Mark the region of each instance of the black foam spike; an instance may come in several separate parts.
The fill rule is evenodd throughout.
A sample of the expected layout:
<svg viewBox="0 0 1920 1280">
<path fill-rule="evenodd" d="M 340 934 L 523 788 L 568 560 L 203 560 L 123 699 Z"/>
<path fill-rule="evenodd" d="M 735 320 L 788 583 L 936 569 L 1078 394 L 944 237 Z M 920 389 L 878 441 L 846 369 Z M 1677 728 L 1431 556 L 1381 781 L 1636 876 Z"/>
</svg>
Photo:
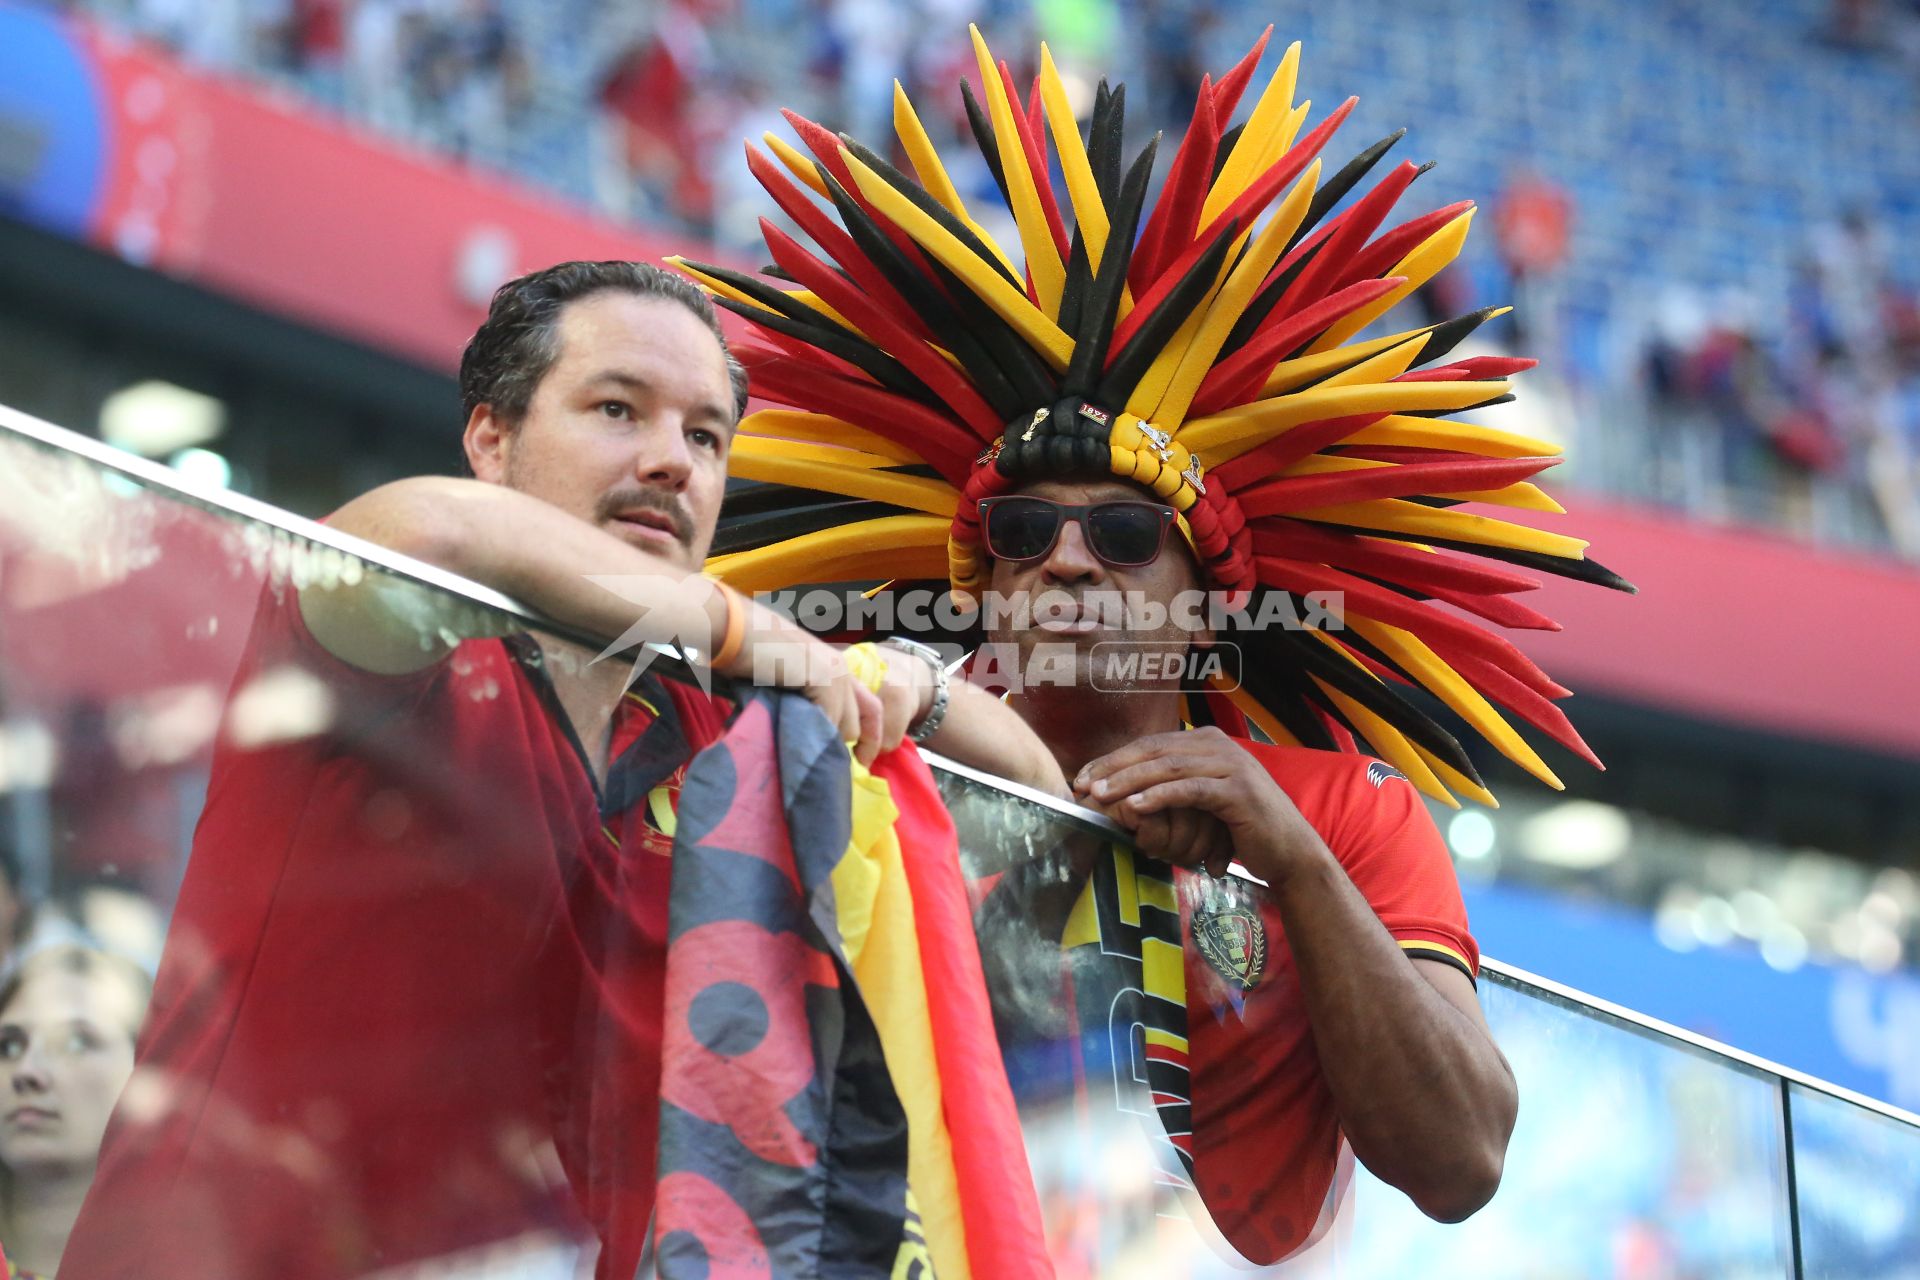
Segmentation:
<svg viewBox="0 0 1920 1280">
<path fill-rule="evenodd" d="M 1105 251 L 1082 310 L 1070 364 L 1062 383 L 1062 396 L 1090 396 L 1104 369 L 1108 350 L 1127 279 L 1127 270 L 1160 138 L 1157 133 L 1136 159 L 1110 208 L 1110 226 Z"/>
<path fill-rule="evenodd" d="M 1374 143 L 1352 159 L 1332 178 L 1319 187 L 1309 205 L 1308 212 L 1287 246 L 1288 252 L 1311 232 L 1319 223 L 1407 132 L 1402 128 Z"/>
<path fill-rule="evenodd" d="M 1302 667 L 1374 713 L 1410 739 L 1477 784 L 1482 782 L 1466 752 L 1452 735 L 1393 688 L 1301 632 L 1282 630 L 1279 634 L 1289 640 Z"/>
<path fill-rule="evenodd" d="M 866 146 L 843 133 L 839 137 L 850 151 L 918 209 L 930 217 L 962 243 L 967 249 L 1014 287 L 1024 291 L 1024 282 L 1012 274 L 1003 262 L 987 248 L 974 231 L 936 200 L 924 189 Z"/>
<path fill-rule="evenodd" d="M 1493 317 L 1501 308 L 1486 307 L 1445 321 L 1432 327 L 1428 341 L 1420 354 L 1419 361 L 1422 365 L 1439 362 L 1479 327 Z"/>
<path fill-rule="evenodd" d="M 878 348 L 821 317 L 819 322 L 773 312 L 727 297 L 714 297 L 714 304 L 765 328 L 799 340 L 855 366 L 887 390 L 932 407 L 940 407 L 940 401 L 916 378 Z"/>
<path fill-rule="evenodd" d="M 1478 556 L 1488 559 L 1637 595 L 1637 587 L 1616 573 L 1590 558 L 1577 559 L 1422 534 L 1415 535 L 1354 525 L 1312 521 L 1316 527 L 1365 536 L 1412 542 Z"/>
<path fill-rule="evenodd" d="M 1089 137 L 1088 156 L 1096 185 L 1110 216 L 1122 184 L 1125 87 L 1123 83 L 1108 94 L 1103 104 L 1097 99 Z M 1103 92 L 1106 82 L 1101 82 Z"/>
<path fill-rule="evenodd" d="M 763 280 L 722 267 L 688 261 L 689 266 L 726 283 L 778 313 L 723 297 L 716 297 L 716 304 L 774 331 L 805 341 L 854 365 L 888 389 L 932 405 L 940 403 L 928 387 L 900 363 L 874 344 Z"/>
<path fill-rule="evenodd" d="M 1010 191 L 1000 159 L 998 147 L 989 116 L 975 97 L 967 80 L 961 80 L 961 93 L 970 128 L 979 149 L 1001 193 L 1003 202 L 1010 207 L 1012 203 Z"/>
<path fill-rule="evenodd" d="M 723 554 L 756 549 L 803 535 L 883 516 L 919 514 L 911 509 L 871 500 L 821 501 L 818 492 L 792 489 L 808 501 L 783 509 L 722 520 L 715 534 L 711 554 Z"/>
<path fill-rule="evenodd" d="M 1326 750 L 1338 750 L 1338 745 L 1321 721 L 1312 713 L 1311 706 L 1325 703 L 1325 698 L 1300 673 L 1298 668 L 1269 633 L 1246 633 L 1248 638 L 1236 641 L 1243 650 L 1240 678 L 1242 687 L 1286 729 L 1303 746 Z"/>
<path fill-rule="evenodd" d="M 1235 324 L 1222 348 L 1219 359 L 1223 359 L 1237 351 L 1252 339 L 1293 282 L 1316 256 L 1326 242 L 1322 241 L 1263 284 Z M 1317 335 L 1311 335 L 1305 342 L 1310 343 Z"/>
<path fill-rule="evenodd" d="M 1092 282 L 1092 274 L 1081 228 L 1077 224 L 1073 233 L 1057 323 L 1062 330 L 1070 334 L 1078 330 L 1081 311 Z"/>
<path fill-rule="evenodd" d="M 1240 226 L 1238 219 L 1229 219 L 1151 316 L 1147 317 L 1109 364 L 1094 398 L 1097 403 L 1117 409 L 1125 404 L 1157 356 L 1211 289 Z"/>
<path fill-rule="evenodd" d="M 1037 352 L 959 278 L 937 261 L 929 259 L 929 267 L 949 296 L 971 338 L 981 346 L 1003 374 L 1019 405 L 1012 414 L 1004 416 L 1009 421 L 1057 398 L 1058 387 L 1054 374 Z"/>
<path fill-rule="evenodd" d="M 820 173 L 843 224 L 858 249 L 882 273 L 938 341 L 960 361 L 981 394 L 1003 421 L 1013 419 L 1026 402 L 937 285 L 926 277 L 830 174 L 821 168 Z"/>
</svg>

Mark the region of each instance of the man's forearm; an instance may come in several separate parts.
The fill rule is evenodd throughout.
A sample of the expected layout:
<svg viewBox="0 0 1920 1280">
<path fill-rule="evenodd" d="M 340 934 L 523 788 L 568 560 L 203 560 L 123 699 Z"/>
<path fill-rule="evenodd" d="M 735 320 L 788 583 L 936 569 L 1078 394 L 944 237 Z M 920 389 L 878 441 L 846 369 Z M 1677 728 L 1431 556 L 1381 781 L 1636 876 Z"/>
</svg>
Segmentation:
<svg viewBox="0 0 1920 1280">
<path fill-rule="evenodd" d="M 958 678 L 950 684 L 951 708 L 941 725 L 925 746 L 958 762 L 1031 787 L 1057 797 L 1070 797 L 1063 773 L 1048 748 L 1019 715 L 986 689 Z"/>
<path fill-rule="evenodd" d="M 1407 1193 L 1424 1213 L 1449 1222 L 1470 1215 L 1489 1199 L 1497 1186 L 1518 1097 L 1509 1067 L 1476 1017 L 1451 1002 L 1400 949 L 1330 852 L 1316 840 L 1316 849 L 1291 860 L 1288 873 L 1272 885 L 1301 983 L 1319 1058 L 1344 1131 L 1358 1158 L 1377 1176 Z M 1452 971 L 1433 964 L 1438 979 L 1451 981 Z"/>
</svg>

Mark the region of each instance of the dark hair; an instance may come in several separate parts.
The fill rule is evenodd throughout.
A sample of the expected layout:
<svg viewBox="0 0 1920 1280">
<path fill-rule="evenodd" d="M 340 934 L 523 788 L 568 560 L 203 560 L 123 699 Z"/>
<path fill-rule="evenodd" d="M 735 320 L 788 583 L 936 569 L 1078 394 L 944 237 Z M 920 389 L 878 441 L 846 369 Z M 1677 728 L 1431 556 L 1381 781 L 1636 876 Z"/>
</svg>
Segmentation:
<svg viewBox="0 0 1920 1280">
<path fill-rule="evenodd" d="M 711 328 L 724 356 L 737 419 L 744 413 L 747 396 L 747 373 L 730 352 L 711 302 L 697 286 L 676 273 L 640 261 L 569 261 L 518 277 L 500 286 L 492 297 L 488 317 L 472 337 L 463 354 L 459 377 L 464 412 L 468 417 L 482 403 L 510 423 L 519 421 L 528 409 L 534 392 L 557 358 L 555 334 L 559 316 L 567 304 L 601 292 L 617 291 L 678 302 Z"/>
</svg>

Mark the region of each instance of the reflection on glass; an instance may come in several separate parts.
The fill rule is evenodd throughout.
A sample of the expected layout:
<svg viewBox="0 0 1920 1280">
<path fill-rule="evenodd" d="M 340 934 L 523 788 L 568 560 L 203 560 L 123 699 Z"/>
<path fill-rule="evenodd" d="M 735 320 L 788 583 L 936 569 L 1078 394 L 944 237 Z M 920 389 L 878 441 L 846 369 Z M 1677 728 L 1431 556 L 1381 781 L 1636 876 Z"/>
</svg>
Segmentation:
<svg viewBox="0 0 1920 1280">
<path fill-rule="evenodd" d="M 1488 974 L 1481 983 L 1482 1004 L 1521 1084 L 1521 1113 L 1499 1195 L 1464 1225 L 1440 1225 L 1425 1218 L 1399 1193 L 1355 1168 L 1354 1186 L 1312 1248 L 1260 1273 L 1291 1277 L 1684 1275 L 1775 1277 L 1792 1275 L 1782 1126 L 1777 1085 L 1762 1074 Z M 1114 958 L 1075 950 L 1063 966 L 1056 940 L 1067 934 L 1083 891 L 1113 856 L 1097 831 L 970 780 L 942 778 L 977 899 L 976 920 L 1009 1070 L 1022 1110 L 1051 1244 L 1063 1275 L 1204 1277 L 1248 1274 L 1182 1180 L 1152 1100 L 1151 1016 L 1140 1017 L 1138 994 L 1115 998 Z M 1185 912 L 1228 911 L 1261 889 L 1245 881 L 1196 882 Z M 1103 1008 L 1115 1009 L 1139 1039 L 1114 1051 Z M 1139 1086 L 1114 1092 L 1096 1082 L 1132 1074 Z"/>
<path fill-rule="evenodd" d="M 1840 1099 L 1792 1083 L 1789 1088 L 1800 1239 L 1807 1280 L 1913 1280 L 1920 1275 L 1920 1128 L 1866 1110 Z"/>
<path fill-rule="evenodd" d="M 664 874 L 668 859 L 591 862 L 563 876 L 552 870 L 555 845 L 601 848 L 595 796 L 552 796 L 553 777 L 514 769 L 497 733 L 503 717 L 556 733 L 536 673 L 562 646 L 506 660 L 495 643 L 458 648 L 425 686 L 385 684 L 342 669 L 285 628 L 296 591 L 377 597 L 401 647 L 429 653 L 515 629 L 515 621 L 291 534 L 145 490 L 79 459 L 0 434 L 0 943 L 36 956 L 17 989 L 0 992 L 0 1049 L 18 1021 L 19 1060 L 63 1097 L 76 1039 L 45 1039 L 46 1007 L 104 1006 L 89 1018 L 120 1035 L 132 1028 L 126 983 L 66 971 L 53 957 L 100 952 L 153 967 L 164 928 L 181 999 L 156 1013 L 148 1038 L 169 1070 L 137 1073 L 123 1092 L 99 1172 L 104 1184 L 141 1167 L 115 1151 L 174 1151 L 164 1230 L 195 1241 L 204 1275 L 573 1276 L 593 1267 L 597 1159 L 651 1099 L 582 1094 L 578 1072 L 614 1071 L 636 1051 L 593 989 L 554 978 L 632 941 L 592 888 L 600 874 Z M 1779 1084 L 1769 1076 L 1491 975 L 1480 999 L 1521 1083 L 1521 1114 L 1499 1196 L 1465 1225 L 1437 1225 L 1349 1161 L 1311 1174 L 1305 1253 L 1265 1273 L 1295 1277 L 1785 1276 L 1792 1273 Z M 1146 954 L 1183 943 L 1181 919 L 1217 916 L 1224 964 L 1237 964 L 1230 921 L 1258 887 L 1196 879 L 1164 899 L 1147 864 L 1131 864 L 1141 945 L 1125 956 L 1074 944 L 1088 884 L 1129 869 L 1099 828 L 951 774 L 941 778 L 957 827 L 1002 1049 L 1019 1103 L 1059 1277 L 1205 1278 L 1252 1274 L 1186 1184 L 1159 1089 L 1174 1058 L 1156 1015 Z M 1918 1131 L 1822 1096 L 1795 1094 L 1801 1236 L 1811 1276 L 1915 1275 Z M 77 1120 L 55 1153 L 31 1108 L 0 1143 L 16 1194 L 56 1165 L 69 1191 L 92 1157 Z M 155 1227 L 135 1209 L 99 1218 L 94 1248 L 136 1263 L 62 1270 L 66 1280 L 135 1274 Z M 0 1209 L 0 1245 L 48 1268 L 50 1256 L 18 1193 Z M 308 812 L 332 843 L 295 858 L 284 840 L 286 813 Z M 562 834 L 551 823 L 583 806 L 587 823 Z M 252 923 L 199 933 L 179 921 Z M 193 1156 L 166 1144 L 191 1129 Z"/>
</svg>

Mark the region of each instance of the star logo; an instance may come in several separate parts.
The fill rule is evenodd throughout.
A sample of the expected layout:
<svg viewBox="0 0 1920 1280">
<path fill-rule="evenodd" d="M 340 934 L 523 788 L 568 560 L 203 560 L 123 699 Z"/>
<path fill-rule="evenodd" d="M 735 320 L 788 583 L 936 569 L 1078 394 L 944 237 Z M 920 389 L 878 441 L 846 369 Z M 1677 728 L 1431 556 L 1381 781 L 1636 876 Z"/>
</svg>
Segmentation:
<svg viewBox="0 0 1920 1280">
<path fill-rule="evenodd" d="M 683 581 L 661 574 L 589 575 L 585 578 L 635 607 L 635 621 L 615 640 L 590 661 L 590 666 L 633 648 L 633 663 L 622 691 L 631 688 L 661 654 L 678 657 L 692 667 L 694 678 L 703 694 L 711 695 L 711 671 L 705 662 L 711 626 L 704 609 L 686 602 L 691 593 Z M 672 636 L 666 641 L 648 638 L 660 635 L 662 621 Z"/>
</svg>

